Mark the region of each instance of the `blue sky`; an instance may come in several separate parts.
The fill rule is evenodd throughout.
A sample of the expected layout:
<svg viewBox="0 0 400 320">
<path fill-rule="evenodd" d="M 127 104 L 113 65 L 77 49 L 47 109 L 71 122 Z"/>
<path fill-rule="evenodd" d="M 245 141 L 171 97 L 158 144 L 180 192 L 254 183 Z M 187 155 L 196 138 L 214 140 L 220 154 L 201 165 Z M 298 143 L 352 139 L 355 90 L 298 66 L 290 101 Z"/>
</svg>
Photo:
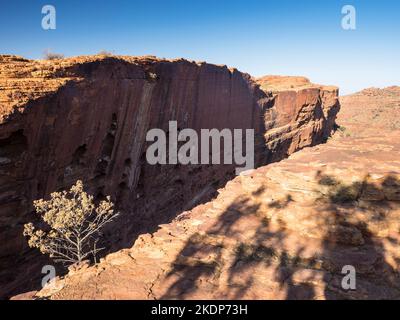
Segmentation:
<svg viewBox="0 0 400 320">
<path fill-rule="evenodd" d="M 350 93 L 370 86 L 383 87 L 400 83 L 400 1 L 396 0 L 226 0 L 183 0 L 77 1 L 73 0 L 55 1 L 18 0 L 8 1 L 2 0 L 0 4 L 0 53 L 16 54 L 31 58 L 41 58 L 46 49 L 69 56 L 91 54 L 104 50 L 126 55 L 141 55 L 150 54 L 167 58 L 179 57 L 219 64 L 225 64 L 256 76 L 268 74 L 303 75 L 318 83 L 338 85 L 343 93 Z M 341 8 L 347 4 L 355 6 L 357 13 L 357 29 L 352 31 L 341 29 Z M 41 26 L 42 15 L 41 10 L 45 4 L 54 5 L 57 11 L 57 30 L 43 30 Z"/>
</svg>

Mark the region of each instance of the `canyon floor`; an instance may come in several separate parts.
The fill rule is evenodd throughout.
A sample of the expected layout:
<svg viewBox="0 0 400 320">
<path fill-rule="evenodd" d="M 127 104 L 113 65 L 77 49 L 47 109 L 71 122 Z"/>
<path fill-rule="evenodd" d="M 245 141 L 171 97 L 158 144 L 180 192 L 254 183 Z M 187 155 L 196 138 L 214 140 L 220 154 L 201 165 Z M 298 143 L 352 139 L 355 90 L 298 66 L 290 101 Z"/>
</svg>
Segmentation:
<svg viewBox="0 0 400 320">
<path fill-rule="evenodd" d="M 292 155 L 288 159 L 242 174 L 228 183 L 214 200 L 181 214 L 170 223 L 160 226 L 158 232 L 139 236 L 133 247 L 109 255 L 96 265 L 72 269 L 66 277 L 58 280 L 55 287 L 46 287 L 41 292 L 15 297 L 20 298 L 27 297 L 57 299 L 396 299 L 400 298 L 399 251 L 400 231 L 400 87 L 383 89 L 368 89 L 357 94 L 340 98 L 342 107 L 337 120 L 339 128 L 326 144 L 304 149 Z M 342 287 L 342 268 L 346 265 L 354 266 L 357 273 L 356 290 L 345 291 Z"/>
</svg>

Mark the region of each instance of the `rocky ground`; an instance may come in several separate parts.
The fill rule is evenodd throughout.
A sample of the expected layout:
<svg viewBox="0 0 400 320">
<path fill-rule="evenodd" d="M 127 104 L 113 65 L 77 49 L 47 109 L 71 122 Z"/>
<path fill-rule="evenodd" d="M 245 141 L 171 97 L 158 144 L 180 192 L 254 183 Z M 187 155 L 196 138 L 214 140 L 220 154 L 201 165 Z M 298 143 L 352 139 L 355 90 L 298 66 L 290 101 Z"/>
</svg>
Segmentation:
<svg viewBox="0 0 400 320">
<path fill-rule="evenodd" d="M 389 88 L 384 90 L 369 89 L 357 94 L 342 98 L 342 110 L 338 117 L 339 130 L 326 144 L 306 149 L 292 155 L 287 159 L 244 174 L 229 182 L 216 199 L 179 215 L 173 222 L 161 226 L 157 232 L 140 236 L 133 247 L 109 255 L 98 264 L 90 267 L 85 265 L 71 270 L 68 276 L 58 280 L 56 287 L 42 289 L 35 297 L 57 299 L 301 299 L 400 299 L 399 252 L 400 230 L 400 126 L 400 88 Z M 346 265 L 355 266 L 357 273 L 357 290 L 346 291 L 341 288 L 342 268 Z M 33 293 L 15 298 L 32 297 Z"/>
</svg>

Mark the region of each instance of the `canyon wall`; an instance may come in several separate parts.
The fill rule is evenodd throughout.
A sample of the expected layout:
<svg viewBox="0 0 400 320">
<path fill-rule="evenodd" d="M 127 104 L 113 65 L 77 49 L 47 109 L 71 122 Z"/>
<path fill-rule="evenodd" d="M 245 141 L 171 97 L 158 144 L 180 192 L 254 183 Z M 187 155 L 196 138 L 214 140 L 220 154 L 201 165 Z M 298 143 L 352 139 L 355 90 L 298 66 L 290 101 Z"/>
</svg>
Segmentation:
<svg viewBox="0 0 400 320">
<path fill-rule="evenodd" d="M 32 200 L 48 197 L 51 192 L 67 188 L 80 178 L 98 201 L 109 194 L 123 214 L 106 232 L 106 244 L 108 252 L 131 246 L 140 233 L 156 231 L 158 225 L 169 221 L 179 213 L 211 198 L 234 174 L 236 165 L 148 165 L 145 154 L 148 144 L 145 140 L 146 132 L 154 127 L 168 131 L 168 122 L 176 119 L 179 129 L 255 129 L 256 166 L 277 161 L 304 147 L 323 142 L 331 133 L 339 106 L 337 88 L 317 86 L 310 83 L 282 88 L 269 87 L 269 78 L 254 80 L 250 76 L 226 67 L 183 60 L 161 60 L 154 57 L 81 57 L 51 61 L 35 61 L 13 56 L 0 56 L 0 297 L 37 287 L 41 267 L 47 260 L 29 249 L 22 235 L 23 224 L 35 218 L 32 212 Z"/>
<path fill-rule="evenodd" d="M 108 255 L 93 267 L 85 264 L 70 270 L 69 274 L 58 281 L 55 287 L 50 286 L 38 292 L 19 295 L 16 299 L 36 298 L 57 299 L 210 299 L 224 300 L 235 299 L 274 300 L 278 299 L 299 300 L 398 300 L 400 296 L 400 125 L 400 86 L 381 89 L 371 88 L 350 96 L 341 97 L 341 110 L 337 120 L 340 127 L 327 143 L 302 150 L 281 161 L 248 172 L 229 181 L 216 198 L 191 210 L 182 213 L 171 222 L 160 226 L 157 232 L 141 235 L 132 247 Z M 355 289 L 349 290 L 342 284 L 349 278 L 351 267 L 355 267 Z"/>
</svg>

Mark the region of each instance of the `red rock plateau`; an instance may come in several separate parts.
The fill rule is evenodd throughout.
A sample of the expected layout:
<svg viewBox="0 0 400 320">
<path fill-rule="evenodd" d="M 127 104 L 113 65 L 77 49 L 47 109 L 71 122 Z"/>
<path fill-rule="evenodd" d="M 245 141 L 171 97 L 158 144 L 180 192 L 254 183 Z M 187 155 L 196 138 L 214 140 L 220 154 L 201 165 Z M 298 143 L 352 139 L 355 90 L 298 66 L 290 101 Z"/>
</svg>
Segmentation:
<svg viewBox="0 0 400 320">
<path fill-rule="evenodd" d="M 342 98 L 342 110 L 338 118 L 339 128 L 326 144 L 303 149 L 284 160 L 245 173 L 228 182 L 216 199 L 179 214 L 171 223 L 161 225 L 156 233 L 140 235 L 133 247 L 110 254 L 95 266 L 82 265 L 73 269 L 52 288 L 46 287 L 34 297 L 57 299 L 332 299 L 400 299 L 399 263 L 400 219 L 400 126 L 400 88 L 388 88 L 383 90 L 369 89 L 360 93 Z M 356 290 L 342 290 L 342 268 L 346 265 L 354 266 L 357 273 Z"/>
<path fill-rule="evenodd" d="M 338 88 L 314 85 L 304 78 L 264 78 L 257 80 L 236 70 L 222 66 L 179 60 L 161 60 L 154 57 L 117 57 L 103 56 L 81 57 L 49 61 L 35 61 L 13 56 L 2 55 L 0 62 L 0 296 L 5 297 L 37 288 L 40 284 L 41 268 L 47 262 L 46 258 L 29 249 L 22 235 L 23 224 L 33 219 L 32 201 L 49 195 L 53 191 L 66 189 L 79 179 L 83 180 L 89 191 L 98 199 L 110 194 L 123 215 L 105 231 L 107 253 L 118 251 L 85 273 L 70 274 L 66 279 L 68 285 L 54 297 L 126 298 L 181 297 L 187 296 L 220 297 L 224 285 L 234 288 L 225 294 L 233 296 L 243 292 L 243 298 L 252 296 L 240 290 L 240 280 L 232 278 L 242 263 L 232 264 L 229 273 L 225 269 L 236 250 L 251 250 L 252 235 L 261 237 L 274 220 L 270 214 L 279 209 L 281 198 L 272 199 L 289 181 L 278 170 L 274 185 L 265 174 L 276 169 L 272 166 L 233 180 L 213 203 L 204 204 L 217 196 L 217 190 L 234 177 L 234 165 L 180 165 L 150 166 L 145 159 L 147 131 L 153 128 L 167 129 L 169 120 L 177 120 L 179 128 L 208 129 L 255 129 L 256 166 L 261 166 L 281 160 L 298 150 L 324 142 L 332 132 L 339 107 Z M 269 197 L 276 208 L 266 211 L 265 203 L 256 210 L 257 201 Z M 253 267 L 261 268 L 264 260 L 256 258 Z M 255 187 L 254 194 L 246 200 L 248 189 Z M 294 212 L 281 220 L 297 219 Z M 243 266 L 242 271 L 255 274 Z M 283 241 L 275 250 L 283 249 Z M 317 241 L 310 241 L 313 246 L 317 247 Z M 257 286 L 264 284 L 260 278 Z"/>
</svg>

